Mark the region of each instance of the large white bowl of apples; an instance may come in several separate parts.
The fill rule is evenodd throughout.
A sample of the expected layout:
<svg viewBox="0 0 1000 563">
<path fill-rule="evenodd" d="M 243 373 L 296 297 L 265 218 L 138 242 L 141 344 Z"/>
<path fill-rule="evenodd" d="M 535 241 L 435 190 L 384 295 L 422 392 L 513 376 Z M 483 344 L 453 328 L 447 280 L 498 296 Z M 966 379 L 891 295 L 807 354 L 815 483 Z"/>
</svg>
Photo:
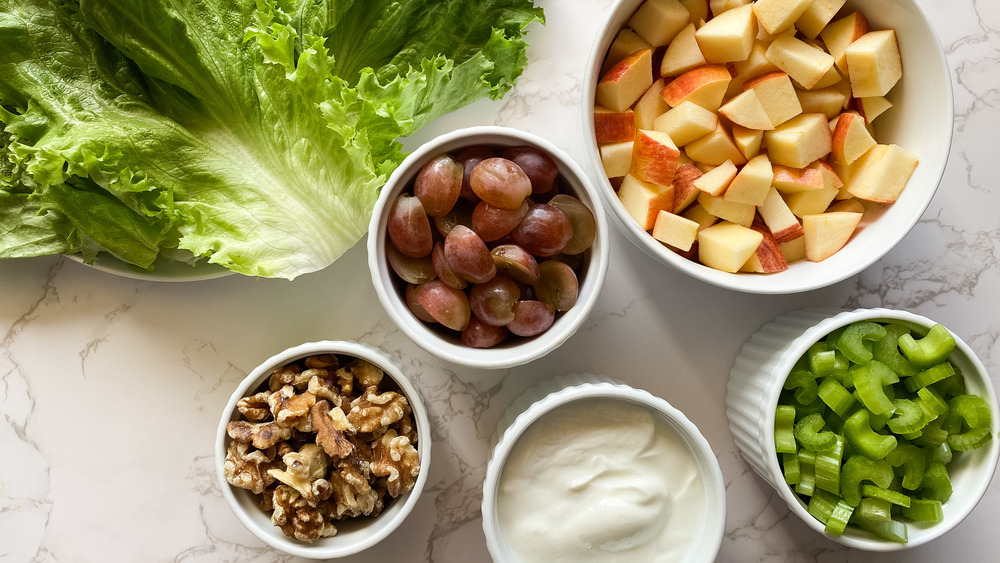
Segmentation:
<svg viewBox="0 0 1000 563">
<path fill-rule="evenodd" d="M 890 251 L 920 219 L 942 179 L 950 148 L 953 120 L 951 76 L 941 45 L 916 0 L 619 0 L 602 29 L 591 54 L 584 103 L 584 131 L 592 141 L 590 161 L 611 218 L 634 243 L 661 262 L 717 286 L 754 293 L 795 293 L 833 284 L 861 271 Z"/>
</svg>

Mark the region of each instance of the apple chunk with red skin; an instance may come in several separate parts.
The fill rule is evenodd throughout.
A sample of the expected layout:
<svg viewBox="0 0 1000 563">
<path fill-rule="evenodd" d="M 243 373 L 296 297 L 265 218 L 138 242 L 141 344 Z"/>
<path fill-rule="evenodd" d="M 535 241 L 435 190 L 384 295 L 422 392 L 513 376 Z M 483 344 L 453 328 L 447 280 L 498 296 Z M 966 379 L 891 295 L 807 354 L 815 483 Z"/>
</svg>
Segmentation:
<svg viewBox="0 0 1000 563">
<path fill-rule="evenodd" d="M 798 168 L 803 168 L 831 152 L 832 146 L 832 136 L 827 118 L 822 114 L 800 114 L 771 131 L 765 132 L 764 137 L 772 163 Z"/>
<path fill-rule="evenodd" d="M 756 250 L 763 239 L 762 234 L 747 227 L 728 222 L 722 222 L 699 231 L 697 237 L 699 252 L 699 258 L 703 264 L 712 268 L 726 272 L 735 273 L 742 267 Z"/>
<path fill-rule="evenodd" d="M 869 97 L 884 96 L 902 78 L 902 64 L 895 31 L 890 29 L 869 32 L 849 45 L 845 52 L 853 95 L 857 97 Z"/>
<path fill-rule="evenodd" d="M 802 216 L 802 221 L 806 250 L 806 258 L 811 261 L 818 262 L 830 257 L 842 248 L 848 241 L 856 229 L 862 218 L 862 214 L 839 211 Z"/>
<path fill-rule="evenodd" d="M 883 145 L 877 144 L 851 165 L 851 175 L 846 187 L 847 192 L 860 199 L 882 203 L 892 203 L 896 201 L 919 162 L 915 154 L 896 145 Z"/>
<path fill-rule="evenodd" d="M 640 180 L 665 185 L 671 185 L 679 164 L 680 152 L 668 134 L 653 130 L 637 130 L 633 146 L 630 174 Z"/>
<path fill-rule="evenodd" d="M 865 16 L 859 12 L 854 12 L 844 17 L 830 23 L 819 33 L 828 51 L 834 58 L 836 66 L 843 72 L 847 72 L 846 50 L 849 45 L 861 37 L 869 31 L 869 23 Z"/>
<path fill-rule="evenodd" d="M 640 180 L 630 175 L 626 175 L 618 191 L 618 197 L 622 204 L 641 229 L 648 230 L 654 226 L 657 216 L 661 210 L 669 212 L 673 210 L 674 196 L 674 189 L 672 185 L 665 186 Z"/>
<path fill-rule="evenodd" d="M 757 31 L 757 27 L 751 4 L 743 6 L 727 11 L 711 19 L 698 29 L 695 34 L 696 40 L 705 59 L 710 63 L 722 63 L 746 60 L 751 50 Z"/>
<path fill-rule="evenodd" d="M 661 93 L 662 97 L 671 107 L 675 107 L 684 101 L 691 101 L 713 112 L 718 110 L 722 102 L 732 78 L 725 65 L 704 65 L 685 72 L 667 84 Z"/>
<path fill-rule="evenodd" d="M 832 154 L 837 161 L 844 164 L 850 164 L 867 152 L 876 142 L 872 137 L 864 123 L 864 119 L 860 114 L 852 112 L 844 112 L 838 117 L 832 134 Z"/>
<path fill-rule="evenodd" d="M 594 111 L 594 121 L 596 141 L 601 144 L 624 142 L 634 140 L 636 129 L 635 113 L 630 110 L 622 112 L 618 112 L 598 106 Z"/>
<path fill-rule="evenodd" d="M 623 112 L 633 105 L 653 82 L 652 74 L 651 49 L 644 49 L 632 54 L 616 64 L 597 82 L 596 99 L 597 104 L 615 111 Z"/>
</svg>

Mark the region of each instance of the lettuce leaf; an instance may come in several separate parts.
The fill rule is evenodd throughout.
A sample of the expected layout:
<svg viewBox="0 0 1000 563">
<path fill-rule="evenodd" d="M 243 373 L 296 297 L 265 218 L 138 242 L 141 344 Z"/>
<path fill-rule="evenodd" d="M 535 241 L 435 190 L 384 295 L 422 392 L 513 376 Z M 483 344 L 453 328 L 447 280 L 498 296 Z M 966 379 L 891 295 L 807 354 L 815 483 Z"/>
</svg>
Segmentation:
<svg viewBox="0 0 1000 563">
<path fill-rule="evenodd" d="M 76 252 L 91 260 L 101 250 L 145 270 L 179 249 L 245 275 L 290 278 L 327 267 L 365 234 L 380 186 L 403 157 L 398 140 L 450 111 L 484 97 L 499 98 L 510 89 L 526 63 L 523 29 L 543 16 L 530 0 L 237 0 L 0 0 L 0 258 Z"/>
</svg>

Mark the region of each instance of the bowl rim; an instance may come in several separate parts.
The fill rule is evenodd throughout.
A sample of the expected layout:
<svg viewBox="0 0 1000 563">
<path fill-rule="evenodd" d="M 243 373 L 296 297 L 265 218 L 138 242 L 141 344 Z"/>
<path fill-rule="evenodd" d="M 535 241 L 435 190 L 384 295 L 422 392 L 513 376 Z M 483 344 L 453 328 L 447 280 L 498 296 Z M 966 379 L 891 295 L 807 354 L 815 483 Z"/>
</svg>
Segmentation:
<svg viewBox="0 0 1000 563">
<path fill-rule="evenodd" d="M 375 205 L 369 227 L 367 245 L 370 276 L 378 298 L 389 317 L 412 341 L 429 353 L 453 363 L 475 368 L 500 369 L 514 367 L 542 357 L 557 348 L 574 334 L 585 321 L 596 304 L 606 279 L 610 257 L 610 230 L 601 197 L 584 171 L 567 153 L 548 140 L 523 130 L 500 126 L 476 126 L 455 130 L 438 136 L 421 145 L 396 168 L 384 186 Z M 579 198 L 593 211 L 597 227 L 597 235 L 591 248 L 589 262 L 576 305 L 556 318 L 556 322 L 546 332 L 509 347 L 476 349 L 447 341 L 412 315 L 397 292 L 392 289 L 392 274 L 385 261 L 385 217 L 391 196 L 406 188 L 411 178 L 416 175 L 419 165 L 439 153 L 477 144 L 496 144 L 502 141 L 512 142 L 508 146 L 529 143 L 549 153 L 560 167 L 560 172 L 575 191 L 582 191 L 584 196 Z"/>
<path fill-rule="evenodd" d="M 702 549 L 698 551 L 699 560 L 714 561 L 720 550 L 725 531 L 727 510 L 726 503 L 727 493 L 721 467 L 711 445 L 695 424 L 681 411 L 659 396 L 611 378 L 592 374 L 570 374 L 565 376 L 553 378 L 527 391 L 512 403 L 508 410 L 518 407 L 520 400 L 551 384 L 565 384 L 531 402 L 529 406 L 515 416 L 509 426 L 499 431 L 500 435 L 491 452 L 483 484 L 482 513 L 482 524 L 489 553 L 494 561 L 503 562 L 504 558 L 502 527 L 497 516 L 497 501 L 499 481 L 506 461 L 522 435 L 541 417 L 566 404 L 589 399 L 613 399 L 640 405 L 661 415 L 662 421 L 674 430 L 683 441 L 702 472 L 707 504 L 705 522 L 714 526 L 714 530 L 707 530 L 701 540 Z M 581 378 L 580 382 L 572 384 L 573 378 Z"/>
<path fill-rule="evenodd" d="M 806 281 L 789 281 L 785 271 L 768 274 L 726 273 L 682 257 L 657 241 L 635 223 L 617 197 L 608 179 L 604 174 L 595 134 L 592 111 L 603 58 L 621 25 L 612 25 L 625 5 L 640 5 L 642 0 L 615 0 L 597 34 L 590 53 L 583 80 L 581 114 L 585 147 L 585 164 L 614 224 L 635 245 L 655 260 L 692 277 L 715 286 L 735 291 L 756 294 L 789 294 L 800 293 L 831 286 L 863 271 L 889 253 L 913 228 L 929 207 L 944 177 L 954 137 L 954 88 L 943 44 L 921 3 L 915 0 L 895 0 L 904 3 L 913 11 L 929 33 L 929 40 L 933 41 L 936 57 L 927 63 L 934 65 L 947 80 L 942 81 L 948 102 L 939 110 L 947 112 L 948 131 L 938 132 L 940 153 L 931 158 L 921 159 L 921 166 L 932 166 L 929 178 L 935 183 L 925 200 L 887 237 L 880 238 L 885 242 L 880 251 L 868 254 L 864 259 L 828 273 L 824 276 L 815 276 Z M 802 264 L 810 266 L 821 263 Z"/>
<path fill-rule="evenodd" d="M 277 353 L 261 363 L 243 379 L 233 392 L 222 414 L 215 441 L 215 458 L 216 474 L 223 496 L 233 513 L 246 529 L 265 544 L 290 555 L 314 559 L 330 559 L 353 555 L 374 546 L 398 528 L 414 508 L 427 481 L 431 458 L 431 433 L 428 415 L 422 398 L 417 388 L 388 355 L 377 348 L 355 341 L 320 340 L 296 345 Z M 244 508 L 236 498 L 233 486 L 226 479 L 224 466 L 229 440 L 226 429 L 227 423 L 235 418 L 237 402 L 265 381 L 276 368 L 299 359 L 321 353 L 330 353 L 355 357 L 377 365 L 400 386 L 410 406 L 419 438 L 417 445 L 420 458 L 420 472 L 412 490 L 394 499 L 392 503 L 401 503 L 398 511 L 388 515 L 384 512 L 372 522 L 385 515 L 393 519 L 378 531 L 367 536 L 360 541 L 345 545 L 323 545 L 301 542 L 273 532 L 274 527 L 263 528 Z"/>
<path fill-rule="evenodd" d="M 928 329 L 937 322 L 924 316 L 906 311 L 883 308 L 860 308 L 840 312 L 815 323 L 781 350 L 781 354 L 771 373 L 781 375 L 780 385 L 776 377 L 766 388 L 762 400 L 764 407 L 760 412 L 759 428 L 771 428 L 770 434 L 758 436 L 769 483 L 794 513 L 811 528 L 832 540 L 850 547 L 879 552 L 901 551 L 922 545 L 940 537 L 961 523 L 981 501 L 993 478 L 1000 458 L 1000 441 L 994 438 L 981 455 L 987 458 L 977 485 L 964 493 L 975 500 L 959 512 L 946 522 L 934 523 L 925 528 L 929 533 L 904 544 L 849 533 L 839 536 L 826 532 L 823 525 L 808 513 L 805 505 L 785 482 L 774 444 L 773 435 L 775 411 L 783 382 L 799 358 L 815 343 L 836 329 L 858 321 L 890 321 Z M 981 385 L 992 414 L 992 433 L 996 436 L 1000 428 L 1000 404 L 985 366 L 968 344 L 949 329 L 956 342 L 954 354 L 961 354 L 976 373 L 963 373 L 966 379 L 974 377 Z M 908 529 L 912 529 L 914 523 L 904 522 Z"/>
</svg>

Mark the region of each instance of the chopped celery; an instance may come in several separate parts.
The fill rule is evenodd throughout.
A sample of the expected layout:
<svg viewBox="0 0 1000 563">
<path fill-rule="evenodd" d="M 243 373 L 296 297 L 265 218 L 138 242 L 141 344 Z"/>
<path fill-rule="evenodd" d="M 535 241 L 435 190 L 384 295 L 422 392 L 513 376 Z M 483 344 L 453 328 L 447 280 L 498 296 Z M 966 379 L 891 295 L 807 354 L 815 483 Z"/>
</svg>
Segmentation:
<svg viewBox="0 0 1000 563">
<path fill-rule="evenodd" d="M 825 531 L 838 536 L 842 535 L 849 521 L 854 509 L 842 500 L 838 501 L 826 523 Z"/>
<path fill-rule="evenodd" d="M 946 464 L 950 463 L 953 458 L 952 450 L 947 441 L 934 448 L 931 453 L 930 457 L 930 461 L 937 461 Z"/>
<path fill-rule="evenodd" d="M 795 415 L 795 407 L 788 405 L 779 405 L 776 410 L 774 436 L 775 442 L 775 448 L 777 453 L 795 453 L 797 450 L 793 433 L 793 427 Z"/>
<path fill-rule="evenodd" d="M 840 490 L 840 472 L 845 443 L 843 436 L 837 435 L 835 446 L 828 451 L 821 452 L 817 452 L 814 466 L 815 484 L 816 488 L 822 490 L 835 494 L 839 494 Z"/>
<path fill-rule="evenodd" d="M 785 482 L 790 485 L 794 485 L 799 483 L 801 479 L 801 474 L 798 453 L 782 453 L 783 471 Z"/>
<path fill-rule="evenodd" d="M 901 543 L 905 543 L 907 539 L 906 527 L 900 522 L 891 518 L 891 505 L 886 501 L 880 499 L 864 498 L 855 509 L 851 517 L 850 522 L 867 531 L 881 538 Z"/>
<path fill-rule="evenodd" d="M 917 390 L 918 398 L 916 402 L 923 412 L 925 417 L 928 421 L 932 420 L 945 413 L 949 408 L 947 403 L 932 387 L 924 387 Z"/>
<path fill-rule="evenodd" d="M 793 370 L 786 380 L 783 387 L 786 390 L 794 390 L 794 397 L 796 402 L 802 405 L 806 405 L 814 401 L 817 397 L 818 386 L 812 372 L 808 370 Z"/>
<path fill-rule="evenodd" d="M 934 324 L 923 338 L 917 340 L 910 334 L 904 334 L 898 338 L 899 347 L 908 360 L 919 368 L 927 368 L 943 361 L 950 355 L 956 344 L 955 339 L 942 324 Z"/>
<path fill-rule="evenodd" d="M 937 500 L 943 503 L 949 500 L 953 491 L 949 475 L 944 464 L 937 461 L 932 461 L 926 469 L 921 487 L 917 492 L 919 497 L 924 499 Z"/>
<path fill-rule="evenodd" d="M 893 405 L 884 387 L 899 381 L 898 375 L 880 362 L 873 360 L 863 365 L 852 367 L 849 373 L 853 374 L 853 378 L 858 397 L 862 404 L 871 412 L 879 415 L 893 412 Z"/>
<path fill-rule="evenodd" d="M 810 370 L 818 377 L 830 375 L 833 373 L 836 367 L 836 351 L 827 349 L 825 343 L 819 342 L 810 347 L 807 353 Z"/>
<path fill-rule="evenodd" d="M 886 330 L 882 325 L 869 321 L 852 323 L 844 331 L 836 342 L 836 347 L 847 359 L 856 364 L 866 364 L 873 358 L 873 352 L 865 342 L 879 341 L 886 336 Z"/>
<path fill-rule="evenodd" d="M 835 494 L 822 490 L 816 490 L 808 502 L 807 511 L 823 524 L 827 523 L 837 504 L 841 499 Z"/>
<path fill-rule="evenodd" d="M 917 403 L 908 399 L 896 399 L 892 401 L 894 408 L 893 416 L 887 423 L 889 428 L 893 433 L 900 434 L 910 434 L 921 430 L 927 423 L 923 411 Z"/>
<path fill-rule="evenodd" d="M 884 459 L 886 455 L 896 447 L 897 441 L 894 436 L 878 434 L 871 427 L 869 423 L 869 412 L 861 408 L 845 421 L 844 433 L 847 440 L 857 452 L 873 460 Z"/>
<path fill-rule="evenodd" d="M 936 500 L 920 499 L 911 499 L 911 506 L 902 509 L 902 515 L 914 521 L 921 522 L 941 522 L 943 519 L 943 512 L 941 502 Z"/>
<path fill-rule="evenodd" d="M 885 325 L 886 336 L 882 339 L 873 343 L 872 350 L 873 358 L 884 364 L 895 372 L 901 377 L 909 377 L 917 374 L 919 370 L 900 353 L 898 345 L 898 338 L 904 334 L 909 334 L 910 329 L 904 325 L 893 323 Z"/>
<path fill-rule="evenodd" d="M 814 472 L 815 462 L 815 453 L 807 450 L 800 450 L 799 454 L 800 478 L 799 483 L 796 484 L 795 489 L 796 493 L 809 496 L 813 495 L 815 488 L 815 476 Z"/>
<path fill-rule="evenodd" d="M 885 500 L 895 505 L 905 507 L 909 507 L 911 503 L 911 498 L 906 495 L 889 489 L 867 484 L 862 484 L 861 491 L 863 497 L 880 499 Z"/>
<path fill-rule="evenodd" d="M 980 448 L 989 442 L 992 438 L 992 434 L 989 427 L 970 429 L 962 433 L 953 433 L 948 436 L 947 443 L 953 451 L 968 451 Z"/>
<path fill-rule="evenodd" d="M 899 444 L 899 445 L 886 456 L 886 460 L 893 468 L 902 467 L 902 477 L 901 484 L 902 488 L 909 490 L 915 490 L 920 487 L 928 460 L 927 457 L 922 449 L 910 443 Z"/>
<path fill-rule="evenodd" d="M 904 384 L 907 390 L 911 392 L 915 392 L 922 388 L 950 377 L 956 373 L 953 367 L 949 362 L 942 362 L 920 372 L 916 375 L 908 378 L 904 380 Z"/>
<path fill-rule="evenodd" d="M 852 506 L 857 506 L 862 497 L 861 490 L 861 481 L 869 481 L 880 487 L 889 487 L 894 477 L 892 467 L 884 459 L 875 461 L 862 455 L 853 455 L 846 460 L 841 470 L 841 495 L 845 502 Z"/>
<path fill-rule="evenodd" d="M 939 416 L 938 418 L 931 421 L 922 429 L 919 437 L 913 439 L 914 444 L 924 447 L 936 447 L 947 441 L 949 432 L 942 427 L 947 416 Z"/>
<path fill-rule="evenodd" d="M 794 439 L 805 449 L 816 452 L 826 451 L 832 449 L 835 445 L 837 441 L 837 435 L 830 431 L 822 431 L 826 423 L 820 414 L 812 414 L 796 422 L 794 429 Z"/>
<path fill-rule="evenodd" d="M 818 388 L 818 395 L 822 402 L 826 404 L 829 408 L 842 418 L 846 419 L 850 412 L 856 404 L 856 401 L 850 392 L 845 389 L 837 380 L 832 377 L 826 377 L 820 384 Z"/>
<path fill-rule="evenodd" d="M 962 418 L 967 426 L 974 429 L 986 427 L 990 425 L 991 419 L 991 415 L 989 407 L 985 400 L 981 397 L 972 395 L 960 395 L 953 398 L 948 401 L 949 410 L 956 415 Z"/>
</svg>

